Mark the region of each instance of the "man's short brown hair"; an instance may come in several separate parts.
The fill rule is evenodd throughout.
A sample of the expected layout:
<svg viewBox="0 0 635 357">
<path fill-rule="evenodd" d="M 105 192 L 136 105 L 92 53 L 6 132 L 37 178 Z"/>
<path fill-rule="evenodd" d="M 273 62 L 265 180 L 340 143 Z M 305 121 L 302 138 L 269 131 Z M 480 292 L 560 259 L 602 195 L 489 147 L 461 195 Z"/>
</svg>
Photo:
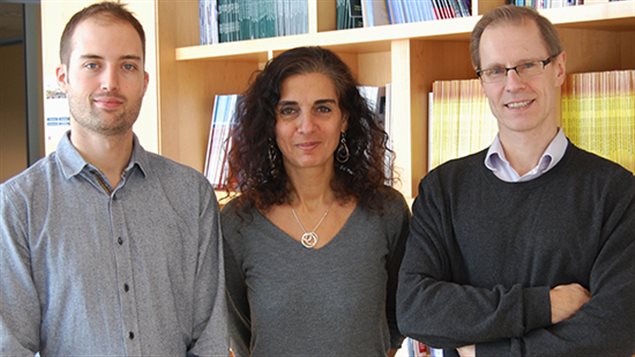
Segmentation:
<svg viewBox="0 0 635 357">
<path fill-rule="evenodd" d="M 475 69 L 481 69 L 480 55 L 479 50 L 481 36 L 486 28 L 491 25 L 495 25 L 504 23 L 509 24 L 520 24 L 526 21 L 534 21 L 538 27 L 543 41 L 551 57 L 558 55 L 563 51 L 557 30 L 551 22 L 532 8 L 519 6 L 505 5 L 496 8 L 483 15 L 472 31 L 470 47 L 472 63 Z"/>
<path fill-rule="evenodd" d="M 62 64 L 68 65 L 70 60 L 70 54 L 72 50 L 71 45 L 72 37 L 79 23 L 86 19 L 93 17 L 101 17 L 109 20 L 129 23 L 138 33 L 141 41 L 144 61 L 145 63 L 145 34 L 142 26 L 132 13 L 126 9 L 124 4 L 111 1 L 105 1 L 91 5 L 74 14 L 66 25 L 61 37 L 60 44 L 60 60 Z"/>
</svg>

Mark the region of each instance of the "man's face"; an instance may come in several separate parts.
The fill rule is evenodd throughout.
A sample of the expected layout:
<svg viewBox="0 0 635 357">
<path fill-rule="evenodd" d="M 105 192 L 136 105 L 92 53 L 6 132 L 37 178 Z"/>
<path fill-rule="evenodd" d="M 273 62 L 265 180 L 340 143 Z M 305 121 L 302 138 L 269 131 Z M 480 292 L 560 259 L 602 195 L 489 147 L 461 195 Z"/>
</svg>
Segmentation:
<svg viewBox="0 0 635 357">
<path fill-rule="evenodd" d="M 132 126 L 137 119 L 148 82 L 148 75 L 144 72 L 142 44 L 138 34 L 130 24 L 105 17 L 93 17 L 82 21 L 75 30 L 71 42 L 71 51 L 68 64 L 58 67 L 57 72 L 58 83 L 68 96 L 71 115 L 80 130 L 86 131 L 106 136 L 122 134 L 132 130 Z"/>
<path fill-rule="evenodd" d="M 513 70 L 508 71 L 505 79 L 501 82 L 491 83 L 481 82 L 488 99 L 493 114 L 498 120 L 499 132 L 503 138 L 512 136 L 516 134 L 539 135 L 553 135 L 558 124 L 558 112 L 559 88 L 563 83 L 565 75 L 565 56 L 564 51 L 544 67 L 544 72 L 528 78 L 522 78 Z M 496 24 L 486 28 L 482 35 L 479 50 L 482 70 L 497 67 L 514 67 L 527 62 L 544 60 L 551 56 L 542 40 L 537 25 L 532 21 L 525 21 L 521 24 Z"/>
</svg>

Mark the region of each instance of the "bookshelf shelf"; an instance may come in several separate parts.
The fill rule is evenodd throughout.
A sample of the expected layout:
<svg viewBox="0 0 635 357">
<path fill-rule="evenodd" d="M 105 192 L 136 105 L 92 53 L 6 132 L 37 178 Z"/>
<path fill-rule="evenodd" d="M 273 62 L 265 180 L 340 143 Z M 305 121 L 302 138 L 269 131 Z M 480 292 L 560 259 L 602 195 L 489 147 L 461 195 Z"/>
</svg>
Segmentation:
<svg viewBox="0 0 635 357">
<path fill-rule="evenodd" d="M 405 39 L 468 40 L 470 32 L 480 16 L 471 17 L 412 23 L 380 26 L 368 28 L 360 28 L 336 31 L 332 30 L 308 34 L 206 45 L 198 45 L 179 47 L 175 48 L 177 61 L 200 60 L 266 60 L 271 51 L 281 51 L 308 44 L 358 53 L 372 52 L 389 50 L 391 41 Z M 633 17 L 635 10 L 635 3 L 631 1 L 621 1 L 608 5 L 600 4 L 541 10 L 543 14 L 549 17 L 559 27 L 581 28 L 613 31 L 632 30 L 635 25 Z"/>
<path fill-rule="evenodd" d="M 381 51 L 386 51 L 390 49 L 390 42 L 395 40 L 425 38 L 433 38 L 443 40 L 466 40 L 478 18 L 471 17 L 425 22 L 390 25 L 373 27 L 321 32 L 317 33 L 242 41 L 200 46 L 189 46 L 176 48 L 176 61 L 211 59 L 252 59 L 254 54 L 260 54 L 272 51 L 282 51 L 296 47 L 310 44 L 348 52 L 361 53 Z"/>
<path fill-rule="evenodd" d="M 178 1 L 157 1 L 158 47 L 159 147 L 162 154 L 203 171 L 214 94 L 240 93 L 245 90 L 254 72 L 263 67 L 265 62 L 285 50 L 299 46 L 313 45 L 326 47 L 338 53 L 351 68 L 361 84 L 381 86 L 391 82 L 393 130 L 397 134 L 393 138 L 401 192 L 408 198 L 415 197 L 418 183 L 427 171 L 427 94 L 436 80 L 476 78 L 469 57 L 469 35 L 480 14 L 506 2 L 502 0 L 473 0 L 473 12 L 477 16 L 434 21 L 335 31 L 335 0 L 309 0 L 309 34 L 198 46 L 197 0 Z M 541 10 L 560 30 L 564 46 L 568 53 L 568 72 L 592 71 L 635 68 L 635 0 L 625 0 L 565 8 Z"/>
<path fill-rule="evenodd" d="M 559 8 L 540 10 L 541 14 L 547 16 L 555 24 L 561 26 L 573 25 L 575 27 L 582 27 L 596 29 L 628 30 L 632 31 L 635 26 L 635 20 L 633 17 L 635 14 L 635 2 L 631 0 L 625 1 L 618 1 L 610 3 L 601 3 Z"/>
</svg>

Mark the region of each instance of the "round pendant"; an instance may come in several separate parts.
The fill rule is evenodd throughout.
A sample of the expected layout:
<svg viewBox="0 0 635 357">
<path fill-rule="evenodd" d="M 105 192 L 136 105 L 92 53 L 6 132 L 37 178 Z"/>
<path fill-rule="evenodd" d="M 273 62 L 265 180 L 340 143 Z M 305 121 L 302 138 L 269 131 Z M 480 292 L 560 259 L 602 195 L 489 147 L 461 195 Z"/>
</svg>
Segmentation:
<svg viewBox="0 0 635 357">
<path fill-rule="evenodd" d="M 319 239 L 317 233 L 313 232 L 307 232 L 302 235 L 301 239 L 301 243 L 305 248 L 310 249 L 314 247 L 317 243 Z"/>
</svg>

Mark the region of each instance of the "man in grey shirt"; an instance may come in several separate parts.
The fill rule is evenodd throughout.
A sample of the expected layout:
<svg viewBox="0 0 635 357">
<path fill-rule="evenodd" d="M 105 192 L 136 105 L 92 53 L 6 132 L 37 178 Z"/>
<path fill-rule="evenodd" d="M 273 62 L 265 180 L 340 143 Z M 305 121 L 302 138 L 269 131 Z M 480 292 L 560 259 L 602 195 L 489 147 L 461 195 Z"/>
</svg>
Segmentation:
<svg viewBox="0 0 635 357">
<path fill-rule="evenodd" d="M 145 39 L 142 26 L 122 5 L 108 2 L 89 6 L 72 17 L 62 35 L 60 54 L 62 64 L 57 69 L 57 79 L 69 98 L 72 128 L 61 140 L 56 151 L 0 187 L 0 355 L 97 355 L 228 356 L 228 345 L 224 276 L 218 208 L 213 191 L 203 176 L 196 171 L 144 150 L 133 133 L 132 126 L 137 118 L 148 81 L 148 74 L 144 71 Z"/>
</svg>

